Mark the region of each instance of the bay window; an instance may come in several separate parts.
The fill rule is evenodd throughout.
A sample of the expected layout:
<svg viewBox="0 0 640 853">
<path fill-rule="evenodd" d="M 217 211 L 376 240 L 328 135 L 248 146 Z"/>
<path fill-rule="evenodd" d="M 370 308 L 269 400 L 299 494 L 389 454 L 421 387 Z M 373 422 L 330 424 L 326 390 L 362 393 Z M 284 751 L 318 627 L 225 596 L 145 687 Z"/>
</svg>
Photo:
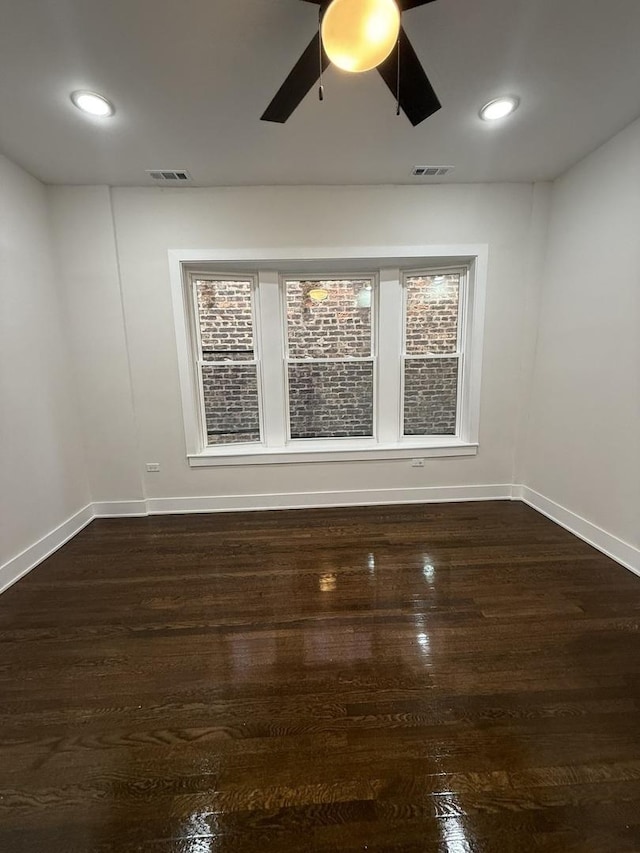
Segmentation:
<svg viewBox="0 0 640 853">
<path fill-rule="evenodd" d="M 325 460 L 467 455 L 476 453 L 482 320 L 477 257 L 410 258 L 393 267 L 388 259 L 349 261 L 341 271 L 337 259 L 300 262 L 269 260 L 177 263 L 174 278 L 174 297 L 188 458 L 191 466 Z"/>
</svg>

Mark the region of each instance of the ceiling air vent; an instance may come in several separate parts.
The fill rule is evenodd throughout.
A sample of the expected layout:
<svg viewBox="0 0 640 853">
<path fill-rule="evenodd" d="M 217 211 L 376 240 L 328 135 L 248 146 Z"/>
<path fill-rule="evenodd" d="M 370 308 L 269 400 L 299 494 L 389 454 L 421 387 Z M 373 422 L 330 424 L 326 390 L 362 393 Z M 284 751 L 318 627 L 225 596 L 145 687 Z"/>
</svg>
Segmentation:
<svg viewBox="0 0 640 853">
<path fill-rule="evenodd" d="M 412 176 L 431 178 L 436 177 L 443 177 L 449 174 L 454 168 L 453 166 L 415 166 L 412 170 Z"/>
<path fill-rule="evenodd" d="M 148 176 L 158 183 L 173 183 L 177 184 L 184 183 L 191 181 L 191 176 L 189 172 L 185 170 L 166 170 L 145 170 Z"/>
</svg>

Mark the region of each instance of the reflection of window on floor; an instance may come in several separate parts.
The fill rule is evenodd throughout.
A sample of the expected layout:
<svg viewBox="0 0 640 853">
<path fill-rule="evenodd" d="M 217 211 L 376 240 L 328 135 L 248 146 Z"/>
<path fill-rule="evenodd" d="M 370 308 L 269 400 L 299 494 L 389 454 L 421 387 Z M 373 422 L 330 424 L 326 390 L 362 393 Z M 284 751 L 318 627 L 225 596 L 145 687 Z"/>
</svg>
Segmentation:
<svg viewBox="0 0 640 853">
<path fill-rule="evenodd" d="M 379 426 L 390 410 L 396 412 L 397 425 L 385 428 L 387 442 L 422 436 L 459 436 L 462 382 L 463 319 L 467 272 L 466 268 L 399 272 L 393 293 L 395 322 L 380 313 L 381 297 L 379 275 L 283 277 L 280 283 L 280 300 L 265 310 L 260 274 L 192 276 L 194 344 L 205 445 L 260 444 L 276 447 L 290 441 L 339 439 L 377 443 Z M 265 419 L 265 409 L 275 397 L 282 401 L 282 410 Z M 381 395 L 379 381 L 381 359 L 385 359 L 387 382 Z M 276 349 L 264 343 L 279 342 Z"/>
</svg>

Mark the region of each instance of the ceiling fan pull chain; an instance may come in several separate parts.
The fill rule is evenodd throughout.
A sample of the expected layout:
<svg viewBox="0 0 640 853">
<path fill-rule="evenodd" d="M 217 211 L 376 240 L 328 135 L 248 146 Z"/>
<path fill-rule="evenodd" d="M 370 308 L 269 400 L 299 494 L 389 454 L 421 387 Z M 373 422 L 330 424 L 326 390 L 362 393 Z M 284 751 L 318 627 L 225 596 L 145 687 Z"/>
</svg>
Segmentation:
<svg viewBox="0 0 640 853">
<path fill-rule="evenodd" d="M 400 116 L 400 36 L 398 36 L 397 47 L 397 70 L 396 93 L 397 101 L 396 116 Z"/>
<path fill-rule="evenodd" d="M 318 93 L 320 102 L 324 100 L 323 74 L 323 67 L 322 54 L 323 50 L 321 29 L 322 15 L 322 7 L 319 8 L 319 27 L 318 31 L 319 39 L 319 65 L 320 75 L 319 80 L 320 80 Z"/>
</svg>

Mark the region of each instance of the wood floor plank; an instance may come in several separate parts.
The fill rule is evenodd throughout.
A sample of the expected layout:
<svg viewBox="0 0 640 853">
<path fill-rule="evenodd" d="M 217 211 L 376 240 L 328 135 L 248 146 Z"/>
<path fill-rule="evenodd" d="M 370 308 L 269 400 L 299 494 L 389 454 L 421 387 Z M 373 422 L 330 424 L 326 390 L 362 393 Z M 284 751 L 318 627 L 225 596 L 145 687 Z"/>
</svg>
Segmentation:
<svg viewBox="0 0 640 853">
<path fill-rule="evenodd" d="M 398 853 L 640 853 L 640 580 L 522 503 L 482 503 L 331 509 L 97 520 L 0 598 L 0 850 L 15 853 L 187 853 L 319 851 Z"/>
</svg>

